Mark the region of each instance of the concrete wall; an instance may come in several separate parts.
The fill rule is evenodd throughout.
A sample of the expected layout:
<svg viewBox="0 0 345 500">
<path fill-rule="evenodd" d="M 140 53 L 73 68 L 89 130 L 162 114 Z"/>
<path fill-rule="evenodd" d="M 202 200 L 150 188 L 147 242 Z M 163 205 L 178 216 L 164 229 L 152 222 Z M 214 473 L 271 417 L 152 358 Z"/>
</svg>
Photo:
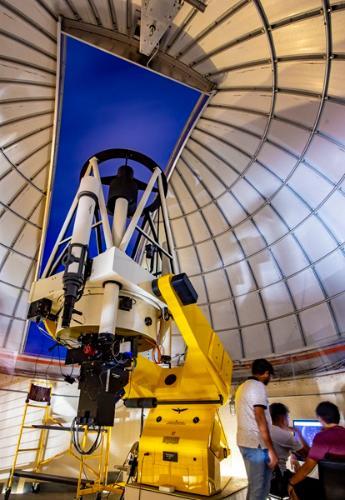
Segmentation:
<svg viewBox="0 0 345 500">
<path fill-rule="evenodd" d="M 290 408 L 292 418 L 314 418 L 314 409 L 320 400 L 330 400 L 337 404 L 344 413 L 345 406 L 345 373 L 324 375 L 312 378 L 298 378 L 288 381 L 279 381 L 272 383 L 268 386 L 270 401 L 281 401 Z M 0 480 L 6 479 L 12 461 L 20 424 L 26 394 L 29 383 L 29 379 L 0 374 Z M 112 442 L 110 462 L 110 471 L 123 462 L 132 444 L 138 439 L 140 423 L 140 412 L 136 410 L 128 410 L 120 403 L 116 411 L 116 417 L 112 435 Z M 52 405 L 54 415 L 63 423 L 70 423 L 76 412 L 78 397 L 77 384 L 72 385 L 62 382 L 52 382 L 54 395 Z M 231 456 L 222 462 L 222 473 L 227 476 L 231 475 L 245 478 L 243 463 L 235 443 L 236 429 L 236 416 L 230 414 L 229 405 L 225 405 L 220 412 L 225 430 L 227 434 L 232 452 Z M 48 442 L 47 457 L 68 447 L 70 433 L 52 432 Z M 48 468 L 49 472 L 65 475 L 76 475 L 76 462 L 70 457 L 61 459 L 50 464 Z M 37 433 L 27 430 L 24 437 L 25 446 L 34 447 L 37 440 Z M 34 453 L 23 453 L 20 458 L 18 465 L 22 466 L 29 465 L 34 457 Z M 36 410 L 30 410 L 28 422 L 40 422 L 41 412 Z"/>
</svg>

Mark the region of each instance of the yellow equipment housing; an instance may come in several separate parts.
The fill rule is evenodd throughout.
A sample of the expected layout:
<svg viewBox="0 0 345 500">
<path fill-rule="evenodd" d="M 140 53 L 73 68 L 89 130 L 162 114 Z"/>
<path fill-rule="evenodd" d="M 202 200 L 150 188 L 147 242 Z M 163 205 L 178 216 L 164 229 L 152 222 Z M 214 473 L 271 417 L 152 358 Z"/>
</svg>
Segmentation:
<svg viewBox="0 0 345 500">
<path fill-rule="evenodd" d="M 158 403 L 156 408 L 151 409 L 145 423 L 139 445 L 138 482 L 155 486 L 169 485 L 180 491 L 210 496 L 221 489 L 220 463 L 230 452 L 218 413 L 218 408 L 226 402 L 229 396 L 232 370 L 232 362 L 216 333 L 212 329 L 197 304 L 183 305 L 171 283 L 172 275 L 165 275 L 158 280 L 158 288 L 188 348 L 185 365 L 172 368 L 164 368 L 140 356 L 130 382 L 126 388 L 126 399 L 149 397 L 156 398 Z"/>
</svg>

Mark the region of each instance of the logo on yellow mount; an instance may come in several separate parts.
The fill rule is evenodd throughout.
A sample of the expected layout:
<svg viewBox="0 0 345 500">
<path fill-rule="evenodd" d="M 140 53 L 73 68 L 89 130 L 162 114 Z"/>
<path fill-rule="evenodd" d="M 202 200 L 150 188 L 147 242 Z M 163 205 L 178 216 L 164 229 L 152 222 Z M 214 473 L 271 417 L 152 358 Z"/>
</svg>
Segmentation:
<svg viewBox="0 0 345 500">
<path fill-rule="evenodd" d="M 172 408 L 174 409 L 171 409 L 179 414 L 189 409 L 187 408 Z"/>
</svg>

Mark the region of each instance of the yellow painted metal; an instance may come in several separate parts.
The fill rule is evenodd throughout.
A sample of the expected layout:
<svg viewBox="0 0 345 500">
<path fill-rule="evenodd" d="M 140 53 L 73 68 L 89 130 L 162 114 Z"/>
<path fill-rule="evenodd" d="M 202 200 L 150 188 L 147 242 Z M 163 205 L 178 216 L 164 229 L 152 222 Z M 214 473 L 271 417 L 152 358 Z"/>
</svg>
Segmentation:
<svg viewBox="0 0 345 500">
<path fill-rule="evenodd" d="M 217 391 L 224 399 L 228 398 L 230 389 L 232 369 L 232 363 L 230 357 L 224 348 L 218 336 L 213 330 L 197 304 L 193 304 L 184 306 L 172 286 L 171 281 L 172 275 L 166 275 L 158 280 L 158 286 L 163 298 L 166 303 L 181 334 L 188 348 L 188 354 L 185 365 L 189 369 L 185 371 L 194 374 L 207 370 L 212 381 L 209 385 L 213 384 Z"/>
<path fill-rule="evenodd" d="M 47 429 L 40 429 L 37 447 L 32 448 L 20 448 L 23 436 L 24 429 L 38 431 L 31 425 L 26 425 L 26 420 L 28 416 L 28 409 L 33 408 L 36 410 L 43 410 L 42 423 L 44 425 L 48 424 L 48 422 L 57 423 L 51 415 L 51 408 L 50 403 L 42 402 L 29 402 L 29 392 L 24 405 L 24 409 L 16 447 L 13 461 L 8 481 L 7 482 L 7 489 L 11 489 L 13 484 L 14 474 L 18 461 L 18 457 L 21 452 L 36 451 L 35 458 L 33 464 L 33 471 L 37 472 L 42 464 L 46 448 L 47 436 Z M 51 384 L 47 385 L 51 393 L 52 388 Z"/>
<path fill-rule="evenodd" d="M 166 485 L 174 486 L 176 490 L 205 495 L 211 495 L 220 489 L 220 463 L 230 452 L 217 410 L 229 398 L 232 370 L 232 363 L 219 338 L 213 330 L 199 307 L 195 304 L 184 306 L 171 284 L 172 275 L 165 275 L 158 280 L 158 288 L 189 350 L 184 365 L 171 368 L 161 367 L 140 355 L 126 390 L 126 398 L 143 397 L 155 397 L 161 404 L 150 411 L 145 423 L 139 446 L 138 471 L 138 480 L 142 483 L 155 486 Z M 110 491 L 118 491 L 119 485 L 107 485 L 108 459 L 100 464 L 97 472 L 85 457 L 81 456 L 77 493 L 77 497 L 105 490 Z M 103 460 L 103 450 L 108 458 L 110 433 L 101 440 L 102 451 L 98 460 Z M 85 476 L 85 469 L 95 474 L 94 484 L 82 480 Z M 53 337 L 56 333 L 55 325 L 46 322 L 47 329 Z"/>
<path fill-rule="evenodd" d="M 13 483 L 14 473 L 16 466 L 18 458 L 21 440 L 25 426 L 25 422 L 27 413 L 27 407 L 28 409 L 27 403 L 24 408 L 19 434 L 12 465 L 9 478 L 7 484 L 7 488 L 9 489 L 11 488 Z"/>
<path fill-rule="evenodd" d="M 79 471 L 76 497 L 107 491 L 122 494 L 125 485 L 115 484 L 107 484 L 111 435 L 111 427 L 103 428 L 101 443 L 97 453 L 90 455 L 80 455 L 75 453 L 71 438 L 69 448 L 46 459 L 44 458 L 47 445 L 48 435 L 49 429 L 40 429 L 37 447 L 29 449 L 37 452 L 32 466 L 32 472 L 39 472 L 43 467 L 56 459 L 68 454 L 79 462 Z M 17 443 L 9 478 L 7 484 L 7 489 L 11 489 L 13 484 L 14 474 L 18 460 L 19 452 L 29 450 L 20 448 L 22 440 L 24 429 L 37 431 L 37 428 L 26 424 L 29 408 L 39 409 L 43 411 L 41 424 L 46 425 L 50 424 L 61 425 L 51 414 L 51 408 L 50 404 L 44 403 L 38 403 L 31 402 L 27 399 L 24 405 L 24 409 Z M 81 445 L 85 448 L 87 444 L 88 436 L 92 432 L 85 426 Z M 89 463 L 93 461 L 97 463 L 95 467 Z M 49 384 L 51 391 L 53 387 Z"/>
<path fill-rule="evenodd" d="M 171 285 L 171 274 L 158 279 L 158 287 L 188 348 L 185 365 L 169 369 L 159 366 L 140 356 L 130 382 L 126 388 L 126 397 L 156 397 L 159 403 L 168 403 L 151 410 L 146 420 L 139 444 L 138 481 L 152 486 L 168 485 L 173 486 L 176 490 L 205 495 L 212 495 L 221 488 L 220 463 L 230 452 L 217 410 L 229 398 L 232 369 L 232 363 L 220 340 L 196 304 L 184 306 Z M 177 379 L 172 383 L 173 378 L 168 376 L 174 375 Z"/>
<path fill-rule="evenodd" d="M 78 459 L 80 463 L 78 481 L 76 496 L 77 498 L 92 494 L 98 493 L 105 491 L 122 494 L 124 489 L 124 484 L 120 483 L 112 483 L 108 484 L 107 480 L 109 467 L 109 458 L 111 438 L 111 427 L 105 427 L 103 430 L 99 447 L 96 453 L 89 455 L 73 455 Z M 82 444 L 82 448 L 87 448 L 88 439 L 90 432 L 86 425 L 83 431 Z M 90 464 L 90 462 L 96 462 L 96 467 Z"/>
<path fill-rule="evenodd" d="M 51 336 L 52 338 L 56 339 L 57 322 L 47 319 L 46 318 L 43 322 L 45 327 L 47 331 Z"/>
<path fill-rule="evenodd" d="M 139 467 L 138 482 L 157 486 L 164 485 L 173 485 L 176 490 L 205 495 L 212 495 L 221 488 L 219 463 L 228 453 L 227 444 L 223 443 L 224 448 L 220 449 L 219 442 L 215 443 L 216 438 L 219 434 L 218 427 L 219 423 L 215 418 L 217 410 L 214 405 L 181 405 L 181 410 L 186 410 L 178 413 L 175 406 L 160 406 L 150 411 L 145 423 L 144 431 L 139 443 Z M 214 443 L 218 456 L 216 456 L 209 444 Z"/>
</svg>

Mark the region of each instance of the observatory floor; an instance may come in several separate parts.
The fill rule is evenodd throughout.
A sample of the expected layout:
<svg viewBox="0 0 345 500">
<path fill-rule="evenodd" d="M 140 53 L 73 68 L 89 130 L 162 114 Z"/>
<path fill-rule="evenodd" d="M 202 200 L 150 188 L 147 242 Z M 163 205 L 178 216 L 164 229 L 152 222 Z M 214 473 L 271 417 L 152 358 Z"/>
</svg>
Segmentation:
<svg viewBox="0 0 345 500">
<path fill-rule="evenodd" d="M 66 493 L 58 492 L 45 492 L 47 493 L 31 494 L 27 493 L 21 494 L 16 495 L 15 493 L 11 494 L 11 498 L 19 500 L 23 499 L 28 500 L 71 500 L 75 499 L 75 494 L 71 492 Z M 109 496 L 105 493 L 102 498 L 108 500 L 119 500 L 120 496 L 118 495 L 112 494 Z M 85 500 L 94 500 L 96 497 L 96 495 L 89 495 L 84 497 Z"/>
<path fill-rule="evenodd" d="M 38 495 L 24 491 L 24 493 L 16 494 L 14 490 L 10 498 L 21 500 L 21 498 L 27 500 L 71 500 L 75 499 L 75 493 L 70 487 L 66 487 L 70 490 L 66 492 L 66 488 L 58 485 L 54 485 L 47 483 L 41 483 L 41 491 Z M 142 500 L 195 500 L 208 498 L 203 496 L 185 494 L 176 492 L 171 494 L 165 494 L 158 492 L 156 489 L 147 487 L 139 489 L 134 485 L 126 488 L 126 494 L 125 498 L 129 500 L 137 500 L 138 497 Z M 243 479 L 231 478 L 224 487 L 223 491 L 209 498 L 211 500 L 244 500 L 246 496 L 246 491 L 247 481 Z M 119 500 L 121 495 L 115 494 L 110 494 L 104 493 L 102 498 L 108 500 Z M 94 500 L 97 495 L 86 495 L 83 500 Z M 60 491 L 63 487 L 65 491 Z"/>
</svg>

